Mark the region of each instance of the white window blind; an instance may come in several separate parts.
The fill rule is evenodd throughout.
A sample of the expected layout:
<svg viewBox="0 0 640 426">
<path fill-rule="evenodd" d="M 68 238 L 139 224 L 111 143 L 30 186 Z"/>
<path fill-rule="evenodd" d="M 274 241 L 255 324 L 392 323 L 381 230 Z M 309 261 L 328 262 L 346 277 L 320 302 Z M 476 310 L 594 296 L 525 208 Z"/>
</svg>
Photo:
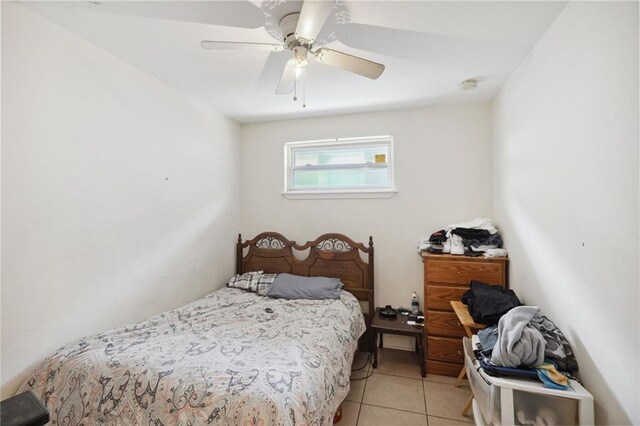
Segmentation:
<svg viewBox="0 0 640 426">
<path fill-rule="evenodd" d="M 393 159 L 393 140 L 391 136 L 368 137 L 285 143 L 285 194 L 369 194 L 394 192 Z"/>
</svg>

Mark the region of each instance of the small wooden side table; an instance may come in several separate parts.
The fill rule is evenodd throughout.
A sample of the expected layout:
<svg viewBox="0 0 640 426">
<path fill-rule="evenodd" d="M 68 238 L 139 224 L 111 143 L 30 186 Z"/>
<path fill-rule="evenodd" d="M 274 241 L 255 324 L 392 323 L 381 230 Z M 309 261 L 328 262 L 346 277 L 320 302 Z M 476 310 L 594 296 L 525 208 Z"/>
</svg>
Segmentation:
<svg viewBox="0 0 640 426">
<path fill-rule="evenodd" d="M 375 312 L 372 319 L 371 327 L 373 331 L 373 349 L 374 355 L 373 368 L 377 368 L 378 354 L 377 355 L 378 345 L 378 336 L 379 338 L 379 347 L 383 348 L 383 333 L 410 336 L 415 337 L 416 352 L 419 357 L 419 363 L 422 377 L 426 377 L 426 363 L 424 345 L 424 323 L 419 325 L 411 325 L 407 324 L 407 317 L 398 314 L 397 318 L 393 319 L 384 319 L 380 317 L 379 312 L 381 308 L 376 308 Z"/>
</svg>

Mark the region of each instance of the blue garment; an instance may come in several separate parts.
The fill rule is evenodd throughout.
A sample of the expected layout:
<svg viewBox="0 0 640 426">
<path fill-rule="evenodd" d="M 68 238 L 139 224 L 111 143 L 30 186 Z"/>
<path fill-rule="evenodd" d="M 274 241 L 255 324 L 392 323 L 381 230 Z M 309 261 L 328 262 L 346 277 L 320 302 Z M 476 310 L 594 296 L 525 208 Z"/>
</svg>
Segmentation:
<svg viewBox="0 0 640 426">
<path fill-rule="evenodd" d="M 543 387 L 547 388 L 559 390 L 568 390 L 571 386 L 561 384 L 554 380 L 551 376 L 551 372 L 547 369 L 541 366 L 536 368 L 537 373 L 539 378 L 543 383 Z M 554 362 L 546 359 L 544 364 L 553 366 L 554 373 L 559 375 L 562 374 L 557 371 L 557 366 Z M 567 378 L 562 377 L 563 381 Z"/>
<path fill-rule="evenodd" d="M 498 337 L 498 325 L 493 325 L 478 331 L 477 335 L 478 335 L 480 341 L 481 351 L 484 356 L 490 357 Z"/>
</svg>

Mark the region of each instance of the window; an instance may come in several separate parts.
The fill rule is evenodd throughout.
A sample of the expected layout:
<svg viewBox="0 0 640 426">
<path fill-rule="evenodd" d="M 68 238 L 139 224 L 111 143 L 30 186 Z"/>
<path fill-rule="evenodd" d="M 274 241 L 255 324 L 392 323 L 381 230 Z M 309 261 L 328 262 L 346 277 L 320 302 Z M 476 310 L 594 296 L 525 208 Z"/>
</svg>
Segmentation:
<svg viewBox="0 0 640 426">
<path fill-rule="evenodd" d="M 315 141 L 285 143 L 285 186 L 284 195 L 290 198 L 352 198 L 389 197 L 395 194 L 393 168 L 393 138 L 389 136 L 379 136 L 375 137 L 349 138 Z"/>
</svg>

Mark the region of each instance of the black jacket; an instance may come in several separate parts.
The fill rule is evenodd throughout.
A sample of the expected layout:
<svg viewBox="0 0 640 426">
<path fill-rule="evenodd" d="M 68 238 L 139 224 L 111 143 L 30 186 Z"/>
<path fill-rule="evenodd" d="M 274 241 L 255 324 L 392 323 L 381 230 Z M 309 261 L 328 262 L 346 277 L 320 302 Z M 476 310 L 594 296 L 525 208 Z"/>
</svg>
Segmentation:
<svg viewBox="0 0 640 426">
<path fill-rule="evenodd" d="M 462 297 L 462 302 L 467 305 L 470 314 L 475 322 L 488 325 L 493 325 L 498 323 L 499 319 L 511 309 L 521 304 L 515 293 L 511 290 L 505 289 L 498 285 L 491 285 L 478 281 L 472 280 L 470 288 Z"/>
</svg>

